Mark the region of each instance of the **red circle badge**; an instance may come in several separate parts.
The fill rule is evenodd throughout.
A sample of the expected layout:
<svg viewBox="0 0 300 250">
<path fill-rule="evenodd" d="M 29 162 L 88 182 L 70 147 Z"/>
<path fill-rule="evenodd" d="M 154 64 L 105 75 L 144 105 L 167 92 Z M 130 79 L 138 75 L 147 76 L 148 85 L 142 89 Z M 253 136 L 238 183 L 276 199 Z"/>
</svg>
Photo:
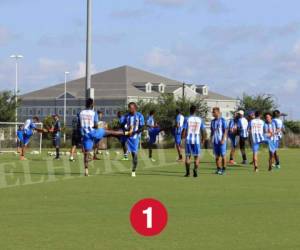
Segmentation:
<svg viewBox="0 0 300 250">
<path fill-rule="evenodd" d="M 160 234 L 164 229 L 167 223 L 168 218 L 168 214 L 166 209 L 164 205 L 160 201 L 153 199 L 143 199 L 138 202 L 133 206 L 131 210 L 130 217 L 131 224 L 135 231 L 144 236 L 154 236 Z"/>
</svg>

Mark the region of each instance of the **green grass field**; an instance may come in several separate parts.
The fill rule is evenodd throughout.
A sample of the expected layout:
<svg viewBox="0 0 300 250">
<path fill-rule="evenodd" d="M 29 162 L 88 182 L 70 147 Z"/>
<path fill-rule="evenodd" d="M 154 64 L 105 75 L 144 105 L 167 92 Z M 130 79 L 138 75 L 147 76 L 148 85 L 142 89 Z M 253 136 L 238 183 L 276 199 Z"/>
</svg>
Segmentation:
<svg viewBox="0 0 300 250">
<path fill-rule="evenodd" d="M 147 151 L 141 151 L 139 168 L 135 179 L 130 177 L 130 162 L 121 162 L 113 152 L 103 160 L 93 163 L 90 169 L 91 177 L 82 177 L 82 162 L 69 163 L 67 159 L 59 161 L 52 161 L 51 157 L 28 155 L 28 161 L 20 163 L 15 155 L 0 155 L 0 249 L 111 249 L 203 249 L 208 250 L 229 249 L 273 249 L 300 249 L 300 188 L 299 149 L 280 150 L 282 170 L 267 172 L 267 153 L 261 153 L 260 170 L 257 174 L 253 173 L 252 166 L 235 166 L 228 169 L 226 177 L 213 175 L 214 165 L 211 153 L 204 152 L 199 178 L 183 178 L 184 166 L 174 162 L 175 150 L 155 150 L 154 154 L 159 160 L 155 163 L 150 163 L 143 155 Z M 149 197 L 162 201 L 168 209 L 169 219 L 167 227 L 159 236 L 147 238 L 139 235 L 132 229 L 129 220 L 130 209 L 138 200 Z"/>
</svg>

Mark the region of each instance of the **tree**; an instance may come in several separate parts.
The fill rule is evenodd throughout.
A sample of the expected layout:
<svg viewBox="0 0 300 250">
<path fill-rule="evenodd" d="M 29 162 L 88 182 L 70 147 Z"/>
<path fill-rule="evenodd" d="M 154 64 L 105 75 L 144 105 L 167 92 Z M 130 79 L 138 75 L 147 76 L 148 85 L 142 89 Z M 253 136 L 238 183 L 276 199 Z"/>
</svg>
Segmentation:
<svg viewBox="0 0 300 250">
<path fill-rule="evenodd" d="M 4 91 L 0 93 L 0 121 L 3 122 L 14 122 L 15 120 L 15 111 L 16 107 L 15 96 L 11 91 Z M 18 102 L 18 106 L 19 104 L 21 102 Z"/>
<path fill-rule="evenodd" d="M 181 99 L 175 100 L 174 95 L 170 94 L 163 94 L 155 101 L 146 102 L 144 101 L 139 101 L 138 104 L 139 110 L 146 118 L 151 110 L 155 110 L 156 114 L 156 120 L 162 127 L 166 128 L 170 128 L 174 126 L 174 122 L 176 114 L 176 109 L 180 109 L 182 113 L 186 116 L 189 114 L 189 110 L 191 105 L 195 105 L 197 108 L 197 114 L 204 119 L 207 119 L 208 108 L 205 101 L 202 99 L 191 100 Z"/>
<path fill-rule="evenodd" d="M 240 104 L 238 108 L 239 109 L 241 109 L 247 112 L 252 111 L 260 111 L 263 113 L 270 112 L 276 109 L 277 109 L 277 105 L 275 99 L 274 101 L 274 96 L 268 94 L 248 95 L 244 93 L 242 97 L 243 98 L 238 99 L 240 100 Z"/>
<path fill-rule="evenodd" d="M 138 107 L 138 111 L 142 113 L 146 120 L 146 118 L 151 110 L 155 110 L 156 114 L 155 115 L 156 120 L 162 128 L 165 128 L 169 130 L 176 124 L 174 124 L 176 113 L 176 109 L 180 109 L 185 116 L 189 115 L 189 110 L 191 105 L 195 105 L 197 108 L 197 114 L 205 120 L 207 117 L 208 112 L 208 108 L 206 102 L 202 99 L 192 100 L 180 99 L 176 100 L 172 94 L 162 94 L 156 100 L 150 101 L 145 101 L 141 100 L 137 103 Z M 113 120 L 109 125 L 110 128 L 116 128 L 118 123 L 117 120 Z M 127 112 L 127 107 L 122 110 L 124 114 Z"/>
</svg>

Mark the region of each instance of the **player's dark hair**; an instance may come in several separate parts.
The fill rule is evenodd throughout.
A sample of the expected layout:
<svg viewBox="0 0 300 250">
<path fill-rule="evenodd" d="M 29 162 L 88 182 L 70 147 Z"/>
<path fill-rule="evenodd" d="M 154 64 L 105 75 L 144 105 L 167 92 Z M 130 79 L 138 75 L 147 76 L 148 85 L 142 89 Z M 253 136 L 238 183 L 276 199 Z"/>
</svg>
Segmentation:
<svg viewBox="0 0 300 250">
<path fill-rule="evenodd" d="M 194 105 L 193 104 L 190 108 L 190 114 L 195 114 L 195 113 L 197 109 L 198 108 Z"/>
<path fill-rule="evenodd" d="M 274 110 L 273 115 L 273 116 L 278 118 L 279 116 L 280 118 L 281 112 L 278 110 Z"/>
<path fill-rule="evenodd" d="M 122 113 L 123 112 L 119 111 L 117 113 L 118 117 L 120 115 L 122 115 Z"/>
<path fill-rule="evenodd" d="M 151 110 L 149 113 L 149 115 L 154 115 L 155 114 L 155 110 Z"/>
<path fill-rule="evenodd" d="M 94 103 L 94 100 L 92 98 L 88 98 L 86 101 L 86 108 L 92 108 Z"/>
<path fill-rule="evenodd" d="M 180 114 L 181 112 L 181 110 L 177 108 L 176 110 L 176 114 Z"/>
<path fill-rule="evenodd" d="M 264 115 L 265 119 L 267 115 L 268 117 L 268 115 L 272 117 L 272 116 L 271 112 L 266 112 Z"/>
<path fill-rule="evenodd" d="M 33 119 L 34 120 L 38 122 L 39 122 L 39 118 L 36 116 L 34 116 Z"/>
<path fill-rule="evenodd" d="M 212 111 L 214 112 L 215 111 L 220 112 L 220 108 L 218 107 L 213 107 Z"/>
<path fill-rule="evenodd" d="M 134 105 L 137 110 L 137 104 L 135 102 L 131 102 L 128 104 L 128 108 L 133 105 Z"/>
<path fill-rule="evenodd" d="M 261 116 L 262 115 L 261 111 L 256 111 L 255 114 L 256 119 L 257 118 Z"/>
<path fill-rule="evenodd" d="M 104 114 L 102 111 L 98 110 L 97 113 L 98 115 L 103 114 Z"/>
</svg>

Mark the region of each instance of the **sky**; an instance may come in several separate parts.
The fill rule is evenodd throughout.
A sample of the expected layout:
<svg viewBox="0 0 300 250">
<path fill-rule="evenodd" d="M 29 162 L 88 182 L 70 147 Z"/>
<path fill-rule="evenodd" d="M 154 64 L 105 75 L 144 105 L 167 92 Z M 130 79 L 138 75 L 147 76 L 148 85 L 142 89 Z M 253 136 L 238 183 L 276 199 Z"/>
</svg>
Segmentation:
<svg viewBox="0 0 300 250">
<path fill-rule="evenodd" d="M 300 112 L 296 111 L 300 103 L 300 1 L 294 0 L 253 0 L 249 1 L 231 0 L 121 0 L 109 1 L 93 0 L 93 62 L 92 69 L 93 73 L 120 66 L 129 65 L 189 83 L 207 84 L 210 90 L 233 97 L 240 97 L 244 93 L 253 95 L 264 93 L 273 95 L 281 110 L 289 114 L 289 119 L 300 119 Z M 0 90 L 14 90 L 14 62 L 9 55 L 18 53 L 24 56 L 20 63 L 20 72 L 19 81 L 21 93 L 27 92 L 64 81 L 64 71 L 71 71 L 70 78 L 75 79 L 85 75 L 86 0 L 0 0 Z"/>
</svg>

